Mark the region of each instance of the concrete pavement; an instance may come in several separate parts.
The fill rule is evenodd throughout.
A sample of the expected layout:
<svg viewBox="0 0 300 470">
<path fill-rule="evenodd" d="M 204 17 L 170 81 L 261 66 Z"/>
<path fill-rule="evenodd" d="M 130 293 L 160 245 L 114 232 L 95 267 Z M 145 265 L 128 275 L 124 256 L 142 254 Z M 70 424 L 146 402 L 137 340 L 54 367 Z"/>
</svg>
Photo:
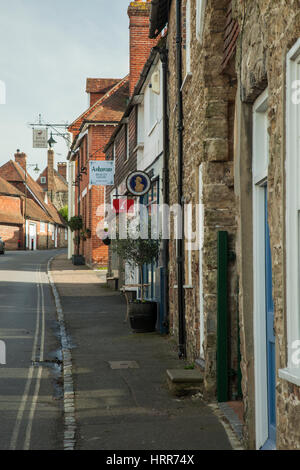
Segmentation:
<svg viewBox="0 0 300 470">
<path fill-rule="evenodd" d="M 59 293 L 66 326 L 72 346 L 73 377 L 75 393 L 75 403 L 77 430 L 76 435 L 76 450 L 220 450 L 232 448 L 223 426 L 217 417 L 207 405 L 199 399 L 195 400 L 188 398 L 181 399 L 171 396 L 166 385 L 166 369 L 182 368 L 183 364 L 177 358 L 176 347 L 168 338 L 155 334 L 135 334 L 131 332 L 129 325 L 124 323 L 126 304 L 120 294 L 106 288 L 100 275 L 84 266 L 74 267 L 65 255 L 60 255 L 52 262 L 51 273 Z"/>
</svg>

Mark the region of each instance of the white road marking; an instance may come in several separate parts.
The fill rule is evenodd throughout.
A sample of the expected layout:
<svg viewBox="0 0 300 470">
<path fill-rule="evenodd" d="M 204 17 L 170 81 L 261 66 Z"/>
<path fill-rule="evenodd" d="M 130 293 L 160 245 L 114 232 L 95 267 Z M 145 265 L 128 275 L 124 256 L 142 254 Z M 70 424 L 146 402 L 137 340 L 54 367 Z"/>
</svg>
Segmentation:
<svg viewBox="0 0 300 470">
<path fill-rule="evenodd" d="M 32 402 L 27 426 L 26 431 L 24 445 L 23 450 L 30 450 L 30 443 L 32 430 L 32 426 L 38 398 L 40 387 L 43 369 L 40 365 L 37 377 L 36 385 Z M 40 362 L 43 362 L 44 358 L 45 329 L 45 311 L 44 296 L 43 285 L 41 281 L 41 271 L 39 271 L 39 275 L 40 281 L 39 286 L 41 294 L 41 300 L 42 322 L 41 340 L 40 351 Z"/>
<path fill-rule="evenodd" d="M 33 339 L 33 337 L 31 336 L 0 336 L 0 339 L 8 341 L 6 340 L 20 340 L 29 339 Z"/>
<path fill-rule="evenodd" d="M 24 392 L 18 412 L 11 439 L 9 450 L 15 450 L 16 448 L 19 435 L 24 412 L 28 398 L 31 385 L 34 374 L 34 367 L 32 364 L 29 369 L 28 374 L 27 380 Z M 36 324 L 34 342 L 32 352 L 32 361 L 34 362 L 36 359 L 36 353 L 38 341 L 40 326 L 40 289 L 39 282 L 37 282 L 37 309 Z M 37 276 L 41 269 L 41 265 L 36 271 Z"/>
</svg>

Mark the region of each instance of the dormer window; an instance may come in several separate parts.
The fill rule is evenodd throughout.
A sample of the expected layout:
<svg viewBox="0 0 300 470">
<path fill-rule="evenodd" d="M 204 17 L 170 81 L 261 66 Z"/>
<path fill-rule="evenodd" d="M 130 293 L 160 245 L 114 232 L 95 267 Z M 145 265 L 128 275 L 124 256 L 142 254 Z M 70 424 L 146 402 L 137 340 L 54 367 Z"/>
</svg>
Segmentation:
<svg viewBox="0 0 300 470">
<path fill-rule="evenodd" d="M 41 185 L 42 184 L 46 184 L 46 177 L 41 177 L 40 180 Z"/>
</svg>

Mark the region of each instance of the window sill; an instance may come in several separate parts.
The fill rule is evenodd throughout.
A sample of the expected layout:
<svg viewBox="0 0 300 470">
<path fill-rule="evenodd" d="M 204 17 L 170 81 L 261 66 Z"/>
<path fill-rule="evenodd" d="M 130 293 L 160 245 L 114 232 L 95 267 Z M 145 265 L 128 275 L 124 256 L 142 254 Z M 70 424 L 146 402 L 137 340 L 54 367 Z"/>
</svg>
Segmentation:
<svg viewBox="0 0 300 470">
<path fill-rule="evenodd" d="M 184 285 L 183 288 L 186 289 L 194 289 L 194 286 L 192 285 Z M 178 289 L 178 285 L 174 285 L 173 287 L 174 289 Z"/>
<path fill-rule="evenodd" d="M 279 378 L 280 378 L 287 381 L 300 387 L 300 368 L 288 369 L 290 368 L 286 368 L 284 369 L 280 369 L 278 370 L 278 374 Z"/>
<path fill-rule="evenodd" d="M 158 123 L 158 120 L 156 120 L 156 121 L 150 130 L 148 134 L 148 136 L 150 136 L 154 130 Z"/>
<path fill-rule="evenodd" d="M 135 152 L 139 150 L 143 150 L 144 148 L 144 143 L 138 143 L 134 149 L 133 152 Z"/>
<path fill-rule="evenodd" d="M 195 364 L 202 369 L 205 370 L 205 361 L 204 359 L 200 357 L 201 358 L 199 358 L 195 360 Z"/>
<path fill-rule="evenodd" d="M 190 72 L 188 73 L 187 73 L 183 81 L 180 91 L 182 92 L 186 86 L 187 83 L 189 83 L 192 77 L 192 73 Z"/>
</svg>

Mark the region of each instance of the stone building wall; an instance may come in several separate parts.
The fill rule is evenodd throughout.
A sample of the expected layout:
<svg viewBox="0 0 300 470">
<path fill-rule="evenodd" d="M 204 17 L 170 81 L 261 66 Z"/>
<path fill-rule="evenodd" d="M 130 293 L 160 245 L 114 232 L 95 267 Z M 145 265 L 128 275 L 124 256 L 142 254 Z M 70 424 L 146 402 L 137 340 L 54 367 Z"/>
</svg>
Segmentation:
<svg viewBox="0 0 300 470">
<path fill-rule="evenodd" d="M 62 209 L 68 205 L 68 192 L 66 191 L 57 191 L 53 194 L 52 192 L 48 192 L 48 197 L 51 201 L 56 209 L 59 211 L 61 209 Z"/>
<path fill-rule="evenodd" d="M 207 0 L 202 44 L 196 38 L 196 0 L 191 0 L 191 74 L 187 76 L 185 66 L 185 36 L 183 43 L 183 68 L 184 160 L 184 199 L 186 204 L 192 203 L 194 207 L 193 231 L 196 230 L 195 208 L 199 201 L 199 165 L 202 164 L 203 178 L 204 229 L 203 271 L 204 315 L 205 331 L 204 350 L 205 368 L 204 372 L 205 396 L 216 397 L 216 353 L 217 331 L 217 231 L 224 230 L 229 232 L 230 249 L 234 250 L 236 229 L 235 206 L 235 199 L 233 187 L 233 159 L 232 146 L 228 145 L 232 138 L 231 111 L 234 104 L 236 92 L 236 82 L 228 75 L 222 73 L 221 65 L 223 59 L 224 33 L 228 0 Z M 170 161 L 169 166 L 170 188 L 170 204 L 177 203 L 177 123 L 176 100 L 176 50 L 175 1 L 171 5 L 168 28 L 167 46 L 169 51 L 169 76 L 168 80 L 169 96 L 169 115 Z M 188 359 L 192 361 L 199 358 L 200 352 L 199 320 L 200 316 L 199 269 L 199 249 L 192 252 L 192 288 L 185 289 L 186 345 Z M 228 309 L 229 313 L 229 334 L 230 368 L 237 371 L 237 282 L 235 262 L 230 265 Z M 173 240 L 170 244 L 170 267 L 169 271 L 170 299 L 170 326 L 174 336 L 178 334 L 176 274 L 176 246 Z M 232 376 L 230 383 L 230 398 L 236 397 L 236 377 Z M 187 277 L 187 252 L 185 252 L 185 267 L 186 284 L 190 283 Z M 183 0 L 183 22 L 185 21 L 185 12 L 186 2 Z M 183 24 L 183 34 L 187 30 Z"/>
<path fill-rule="evenodd" d="M 251 166 L 252 105 L 257 97 L 268 87 L 269 151 L 268 194 L 269 216 L 273 277 L 273 292 L 275 315 L 276 349 L 277 449 L 300 449 L 300 391 L 298 387 L 278 378 L 278 369 L 287 366 L 287 345 L 285 319 L 285 191 L 284 187 L 285 143 L 285 94 L 286 54 L 300 36 L 299 0 L 280 0 L 276 1 L 264 0 L 255 0 L 247 1 L 233 0 L 233 10 L 240 26 L 240 33 L 238 41 L 238 54 L 236 66 L 240 87 L 238 111 L 239 115 L 239 137 L 236 166 L 237 174 L 236 187 L 238 212 L 238 240 L 237 247 L 240 284 L 240 323 L 241 327 L 243 388 L 246 425 L 245 430 L 245 439 L 251 449 L 255 447 L 255 415 L 253 328 L 251 321 L 253 313 L 252 258 L 252 240 L 250 235 L 252 228 L 251 213 L 252 209 Z M 248 220 L 246 220 L 245 210 L 248 210 Z"/>
</svg>

